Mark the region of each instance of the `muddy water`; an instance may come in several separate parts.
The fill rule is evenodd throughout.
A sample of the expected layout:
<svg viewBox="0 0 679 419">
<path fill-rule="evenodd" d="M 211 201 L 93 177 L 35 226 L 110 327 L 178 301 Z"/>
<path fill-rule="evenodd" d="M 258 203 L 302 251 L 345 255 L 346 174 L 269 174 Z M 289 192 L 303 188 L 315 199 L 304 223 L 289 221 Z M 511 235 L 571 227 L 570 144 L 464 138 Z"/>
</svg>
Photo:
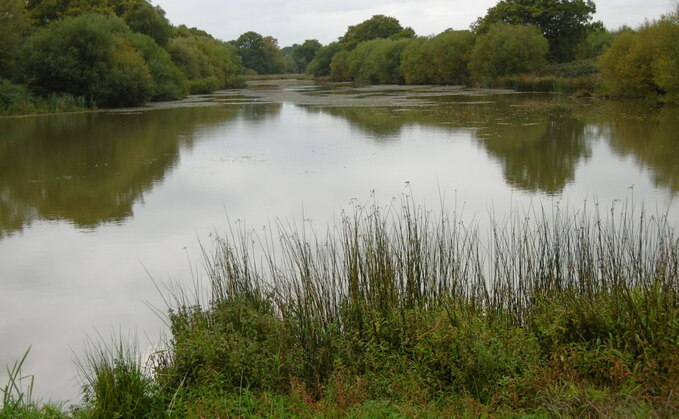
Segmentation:
<svg viewBox="0 0 679 419">
<path fill-rule="evenodd" d="M 163 308 L 162 299 L 150 277 L 160 284 L 176 282 L 190 285 L 201 277 L 199 240 L 209 245 L 211 235 L 225 231 L 230 222 L 259 230 L 273 221 L 309 222 L 323 229 L 353 204 L 373 202 L 388 205 L 394 197 L 412 193 L 416 202 L 436 209 L 442 198 L 451 206 L 463 209 L 466 217 L 479 218 L 533 205 L 581 207 L 583 200 L 597 200 L 606 208 L 619 200 L 632 200 L 652 211 L 667 211 L 674 223 L 679 216 L 674 199 L 679 189 L 679 110 L 647 103 L 576 100 L 550 95 L 465 90 L 452 87 L 353 87 L 345 85 L 317 85 L 306 82 L 260 82 L 249 89 L 191 98 L 181 103 L 157 104 L 145 109 L 0 119 L 0 364 L 11 363 L 32 346 L 24 372 L 35 375 L 35 396 L 77 402 L 79 387 L 73 359 L 81 354 L 85 336 L 136 334 L 143 351 L 163 332 L 163 322 L 149 306 Z"/>
</svg>

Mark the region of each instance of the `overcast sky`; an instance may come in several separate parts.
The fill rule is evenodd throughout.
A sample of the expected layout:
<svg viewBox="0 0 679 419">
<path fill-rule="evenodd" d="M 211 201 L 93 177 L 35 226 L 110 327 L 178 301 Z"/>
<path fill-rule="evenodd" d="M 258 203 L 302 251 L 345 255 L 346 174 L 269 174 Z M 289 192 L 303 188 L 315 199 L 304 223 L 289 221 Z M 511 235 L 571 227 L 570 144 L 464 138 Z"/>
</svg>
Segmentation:
<svg viewBox="0 0 679 419">
<path fill-rule="evenodd" d="M 403 27 L 410 26 L 420 35 L 437 34 L 448 28 L 465 29 L 478 17 L 484 15 L 488 8 L 496 4 L 497 0 L 380 0 L 374 1 L 358 0 L 265 0 L 225 1 L 221 0 L 152 0 L 153 4 L 161 6 L 166 12 L 169 20 L 176 25 L 182 24 L 203 29 L 217 38 L 227 41 L 237 38 L 240 34 L 252 30 L 265 36 L 270 35 L 278 39 L 280 47 L 302 42 L 306 39 L 317 39 L 324 45 L 335 40 L 345 32 L 348 26 L 359 23 L 376 14 L 383 14 L 397 18 Z M 594 0 L 598 8 L 594 19 L 603 21 L 607 28 L 616 29 L 624 24 L 635 27 L 647 19 L 652 20 L 671 10 L 674 0 Z"/>
</svg>

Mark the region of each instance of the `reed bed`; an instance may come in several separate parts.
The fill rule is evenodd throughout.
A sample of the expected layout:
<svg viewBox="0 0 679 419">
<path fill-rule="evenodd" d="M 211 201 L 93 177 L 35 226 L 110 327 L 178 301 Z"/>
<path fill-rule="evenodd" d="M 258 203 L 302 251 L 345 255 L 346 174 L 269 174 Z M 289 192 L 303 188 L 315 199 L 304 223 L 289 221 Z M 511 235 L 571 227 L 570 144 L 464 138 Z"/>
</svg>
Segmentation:
<svg viewBox="0 0 679 419">
<path fill-rule="evenodd" d="M 196 389 L 217 388 L 226 395 L 242 392 L 303 393 L 306 400 L 350 407 L 374 399 L 401 400 L 421 406 L 447 399 L 446 408 L 461 400 L 467 412 L 469 400 L 494 412 L 537 409 L 545 414 L 590 415 L 588 390 L 604 391 L 601 399 L 628 414 L 636 408 L 644 412 L 676 412 L 679 330 L 678 300 L 679 242 L 665 214 L 648 215 L 644 209 L 621 203 L 602 213 L 597 204 L 585 204 L 582 209 L 535 208 L 500 219 L 491 217 L 488 227 L 463 222 L 456 211 L 428 211 L 406 198 L 388 207 L 357 205 L 322 235 L 307 221 L 298 226 L 277 222 L 263 233 L 250 232 L 242 223 L 217 240 L 213 249 L 204 253 L 211 290 L 203 301 L 175 291 L 169 318 L 173 335 L 167 351 L 158 356 L 156 374 L 162 387 L 173 389 L 173 397 L 201 404 L 205 400 Z"/>
<path fill-rule="evenodd" d="M 164 293 L 168 307 L 169 339 L 145 363 L 132 346 L 116 339 L 112 345 L 93 344 L 82 365 L 85 403 L 73 412 L 73 417 L 293 417 L 514 416 L 527 414 L 542 417 L 669 417 L 678 415 L 679 365 L 679 239 L 666 214 L 652 214 L 630 203 L 616 203 L 605 211 L 596 203 L 585 203 L 581 208 L 533 207 L 501 217 L 491 215 L 488 223 L 466 221 L 456 209 L 429 211 L 406 196 L 387 205 L 353 206 L 333 225 L 320 233 L 311 222 L 285 223 L 278 220 L 257 233 L 239 221 L 203 251 L 209 288 L 178 287 Z"/>
</svg>

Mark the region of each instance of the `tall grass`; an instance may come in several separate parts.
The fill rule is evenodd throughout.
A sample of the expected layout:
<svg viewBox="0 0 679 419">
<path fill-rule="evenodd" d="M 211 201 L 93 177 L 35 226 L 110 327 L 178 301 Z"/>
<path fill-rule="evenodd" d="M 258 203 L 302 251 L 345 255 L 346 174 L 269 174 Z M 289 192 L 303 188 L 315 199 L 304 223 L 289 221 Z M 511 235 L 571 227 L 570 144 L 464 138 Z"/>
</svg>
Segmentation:
<svg viewBox="0 0 679 419">
<path fill-rule="evenodd" d="M 40 97 L 33 94 L 23 85 L 17 85 L 0 78 L 0 116 L 21 115 L 41 113 L 48 113 L 65 112 L 91 109 L 84 97 L 77 97 L 66 94 L 51 94 L 45 97 Z"/>
<path fill-rule="evenodd" d="M 90 418 L 145 418 L 158 417 L 158 411 L 163 412 L 157 405 L 157 391 L 153 380 L 144 369 L 144 363 L 138 351 L 138 344 L 135 340 L 118 335 L 109 342 L 104 341 L 101 337 L 97 340 L 90 338 L 86 341 L 85 356 L 77 361 L 83 383 L 82 389 L 84 405 L 80 415 Z"/>
<path fill-rule="evenodd" d="M 498 78 L 492 83 L 491 87 L 495 87 L 511 89 L 521 92 L 556 92 L 570 94 L 594 94 L 601 91 L 601 77 L 597 74 L 590 74 L 575 76 L 541 75 L 527 74 L 518 74 Z"/>
<path fill-rule="evenodd" d="M 388 207 L 357 205 L 327 232 L 320 233 L 307 223 L 296 226 L 277 222 L 264 234 L 254 234 L 241 224 L 216 241 L 214 251 L 205 253 L 211 288 L 207 299 L 191 298 L 184 292 L 175 292 L 169 319 L 173 335 L 166 352 L 156 359 L 156 378 L 166 400 L 181 410 L 205 404 L 205 394 L 239 394 L 245 392 L 302 393 L 310 400 L 327 400 L 348 406 L 375 398 L 412 401 L 419 404 L 448 397 L 467 398 L 485 406 L 537 409 L 549 404 L 552 414 L 581 414 L 582 402 L 559 383 L 604 391 L 608 403 L 622 393 L 639 403 L 629 409 L 651 407 L 677 413 L 673 398 L 679 378 L 679 257 L 679 242 L 665 215 L 652 215 L 632 205 L 618 205 L 602 213 L 598 205 L 584 205 L 581 210 L 533 209 L 501 219 L 491 218 L 489 228 L 464 223 L 455 211 L 430 212 L 405 199 Z"/>
<path fill-rule="evenodd" d="M 57 419 L 65 417 L 59 404 L 52 403 L 41 403 L 33 400 L 34 378 L 32 375 L 24 375 L 23 371 L 23 367 L 31 348 L 29 347 L 20 359 L 15 362 L 11 368 L 7 367 L 7 383 L 0 390 L 2 394 L 2 402 L 0 405 L 0 419 Z"/>
</svg>

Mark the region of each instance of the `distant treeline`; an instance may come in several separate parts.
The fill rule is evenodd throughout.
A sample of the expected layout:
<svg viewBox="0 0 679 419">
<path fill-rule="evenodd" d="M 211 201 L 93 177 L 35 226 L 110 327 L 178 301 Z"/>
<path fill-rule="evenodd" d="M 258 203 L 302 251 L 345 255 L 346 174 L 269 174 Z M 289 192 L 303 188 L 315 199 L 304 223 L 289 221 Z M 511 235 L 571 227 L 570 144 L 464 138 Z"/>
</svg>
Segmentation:
<svg viewBox="0 0 679 419">
<path fill-rule="evenodd" d="M 679 9 L 635 30 L 625 27 L 615 31 L 606 30 L 601 22 L 591 22 L 595 7 L 592 1 L 552 1 L 502 0 L 473 24 L 471 30 L 447 30 L 437 35 L 419 38 L 408 28 L 403 28 L 396 19 L 379 15 L 349 29 L 338 41 L 322 47 L 307 67 L 307 73 L 337 81 L 353 81 L 361 83 L 456 84 L 490 87 L 508 87 L 523 90 L 559 90 L 572 91 L 583 89 L 589 92 L 622 97 L 661 97 L 667 101 L 679 101 Z"/>
<path fill-rule="evenodd" d="M 109 107 L 138 105 L 150 100 L 174 100 L 192 93 L 206 93 L 219 89 L 245 86 L 245 76 L 259 74 L 308 73 L 318 78 L 363 83 L 434 84 L 458 84 L 540 91 L 549 90 L 576 91 L 633 97 L 661 97 L 667 101 L 679 101 L 679 8 L 636 30 L 625 28 L 615 31 L 606 30 L 602 23 L 592 21 L 596 7 L 592 0 L 501 0 L 470 26 L 471 30 L 447 30 L 437 35 L 422 37 L 392 17 L 377 15 L 348 29 L 338 40 L 324 46 L 314 39 L 280 49 L 277 39 L 250 31 L 231 41 L 224 42 L 199 29 L 171 25 L 161 8 L 143 0 L 0 0 L 0 114 L 60 110 L 94 106 Z"/>
</svg>

